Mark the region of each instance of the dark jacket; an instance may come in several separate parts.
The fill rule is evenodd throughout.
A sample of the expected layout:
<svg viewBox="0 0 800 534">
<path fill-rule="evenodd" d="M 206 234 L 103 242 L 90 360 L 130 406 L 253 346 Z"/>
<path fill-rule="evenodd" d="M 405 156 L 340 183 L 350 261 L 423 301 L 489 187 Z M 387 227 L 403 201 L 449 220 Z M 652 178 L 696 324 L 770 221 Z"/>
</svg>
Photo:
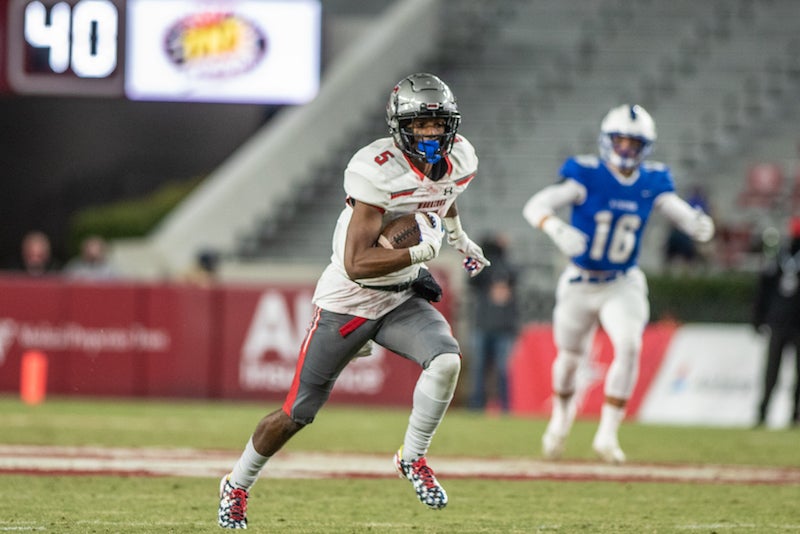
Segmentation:
<svg viewBox="0 0 800 534">
<path fill-rule="evenodd" d="M 485 332 L 504 333 L 516 333 L 519 328 L 519 314 L 516 293 L 517 277 L 517 270 L 508 260 L 502 247 L 492 240 L 487 240 L 483 245 L 484 254 L 491 263 L 489 267 L 485 269 L 476 277 L 469 280 L 473 293 L 474 300 L 473 315 L 475 327 Z"/>
<path fill-rule="evenodd" d="M 766 263 L 759 276 L 753 308 L 752 320 L 753 326 L 757 328 L 764 325 L 774 328 L 783 328 L 800 331 L 800 238 L 795 238 L 788 248 L 784 248 L 771 260 Z"/>
</svg>

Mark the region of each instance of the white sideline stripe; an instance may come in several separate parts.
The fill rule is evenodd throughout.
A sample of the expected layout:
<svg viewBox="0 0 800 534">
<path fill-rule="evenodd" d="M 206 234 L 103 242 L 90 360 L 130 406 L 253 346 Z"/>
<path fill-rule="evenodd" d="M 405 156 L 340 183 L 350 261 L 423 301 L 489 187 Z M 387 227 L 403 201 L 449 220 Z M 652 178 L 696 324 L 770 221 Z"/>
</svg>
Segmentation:
<svg viewBox="0 0 800 534">
<path fill-rule="evenodd" d="M 454 478 L 583 479 L 749 483 L 800 483 L 800 468 L 761 467 L 722 465 L 682 465 L 626 464 L 621 466 L 590 462 L 546 462 L 539 459 L 442 457 L 434 456 L 428 457 L 440 476 Z M 76 447 L 0 445 L 0 472 L 60 471 L 82 473 L 126 473 L 148 475 L 199 477 L 220 477 L 229 471 L 238 458 L 239 452 L 183 449 Z M 396 476 L 390 455 L 305 452 L 282 452 L 270 461 L 262 476 L 270 478 L 337 478 L 360 477 L 376 478 Z"/>
<path fill-rule="evenodd" d="M 732 524 L 712 523 L 705 524 L 676 525 L 675 529 L 692 531 L 697 530 L 703 531 L 714 530 L 760 530 L 767 528 L 784 531 L 795 531 L 800 529 L 800 524 L 783 524 L 775 525 L 753 524 Z M 141 522 L 137 523 L 93 520 L 93 521 L 82 520 L 74 523 L 81 525 L 89 525 L 97 527 L 130 527 L 134 526 L 151 527 L 173 527 L 194 526 L 200 529 L 206 527 L 207 523 L 153 522 Z M 407 530 L 415 527 L 413 525 L 398 523 L 381 523 L 369 522 L 352 525 L 360 527 L 397 530 L 402 529 Z M 49 530 L 45 525 L 18 526 L 4 526 L 0 521 L 0 532 L 19 532 L 42 531 Z M 538 525 L 539 530 L 558 530 L 560 525 Z"/>
</svg>

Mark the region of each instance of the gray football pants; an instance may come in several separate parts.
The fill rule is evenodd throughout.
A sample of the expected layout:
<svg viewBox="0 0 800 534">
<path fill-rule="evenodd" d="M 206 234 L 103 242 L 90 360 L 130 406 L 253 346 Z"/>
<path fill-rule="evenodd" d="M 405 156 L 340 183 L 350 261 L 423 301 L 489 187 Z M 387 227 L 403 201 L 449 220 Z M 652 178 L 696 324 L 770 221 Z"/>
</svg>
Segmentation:
<svg viewBox="0 0 800 534">
<path fill-rule="evenodd" d="M 445 353 L 460 354 L 460 348 L 445 317 L 427 301 L 417 297 L 413 297 L 380 318 L 372 320 L 345 314 L 340 314 L 317 308 L 301 348 L 294 378 L 283 408 L 292 420 L 303 425 L 310 424 L 329 397 L 337 377 L 364 344 L 371 340 L 405 358 L 417 362 L 424 370 L 436 356 Z"/>
</svg>

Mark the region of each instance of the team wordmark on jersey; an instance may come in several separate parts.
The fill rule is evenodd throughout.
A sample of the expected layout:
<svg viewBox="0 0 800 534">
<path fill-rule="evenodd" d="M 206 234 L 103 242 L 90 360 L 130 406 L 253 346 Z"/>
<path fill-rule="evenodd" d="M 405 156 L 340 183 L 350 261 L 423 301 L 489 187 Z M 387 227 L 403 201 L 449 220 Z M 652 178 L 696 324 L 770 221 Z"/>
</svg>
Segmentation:
<svg viewBox="0 0 800 534">
<path fill-rule="evenodd" d="M 446 199 L 437 200 L 421 202 L 418 204 L 417 209 L 420 211 L 433 210 L 443 206 L 447 203 Z"/>
</svg>

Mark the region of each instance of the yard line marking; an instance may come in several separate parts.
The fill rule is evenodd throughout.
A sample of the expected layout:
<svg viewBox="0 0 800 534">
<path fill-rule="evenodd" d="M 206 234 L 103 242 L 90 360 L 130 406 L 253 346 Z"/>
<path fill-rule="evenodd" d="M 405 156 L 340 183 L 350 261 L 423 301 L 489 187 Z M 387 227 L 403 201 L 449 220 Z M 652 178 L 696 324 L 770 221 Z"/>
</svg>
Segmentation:
<svg viewBox="0 0 800 534">
<path fill-rule="evenodd" d="M 759 484 L 800 484 L 800 468 L 702 464 L 648 464 L 634 463 L 616 465 L 587 461 L 568 461 L 548 462 L 534 458 L 481 458 L 438 456 L 429 457 L 436 466 L 437 475 L 444 478 L 481 478 L 515 480 L 603 480 L 633 482 L 681 482 Z M 188 449 L 0 445 L 0 473 L 39 475 L 95 475 L 219 477 L 230 471 L 240 454 L 232 451 Z M 271 462 L 261 476 L 270 478 L 392 478 L 396 475 L 389 455 L 347 453 L 291 452 L 281 451 Z"/>
</svg>

